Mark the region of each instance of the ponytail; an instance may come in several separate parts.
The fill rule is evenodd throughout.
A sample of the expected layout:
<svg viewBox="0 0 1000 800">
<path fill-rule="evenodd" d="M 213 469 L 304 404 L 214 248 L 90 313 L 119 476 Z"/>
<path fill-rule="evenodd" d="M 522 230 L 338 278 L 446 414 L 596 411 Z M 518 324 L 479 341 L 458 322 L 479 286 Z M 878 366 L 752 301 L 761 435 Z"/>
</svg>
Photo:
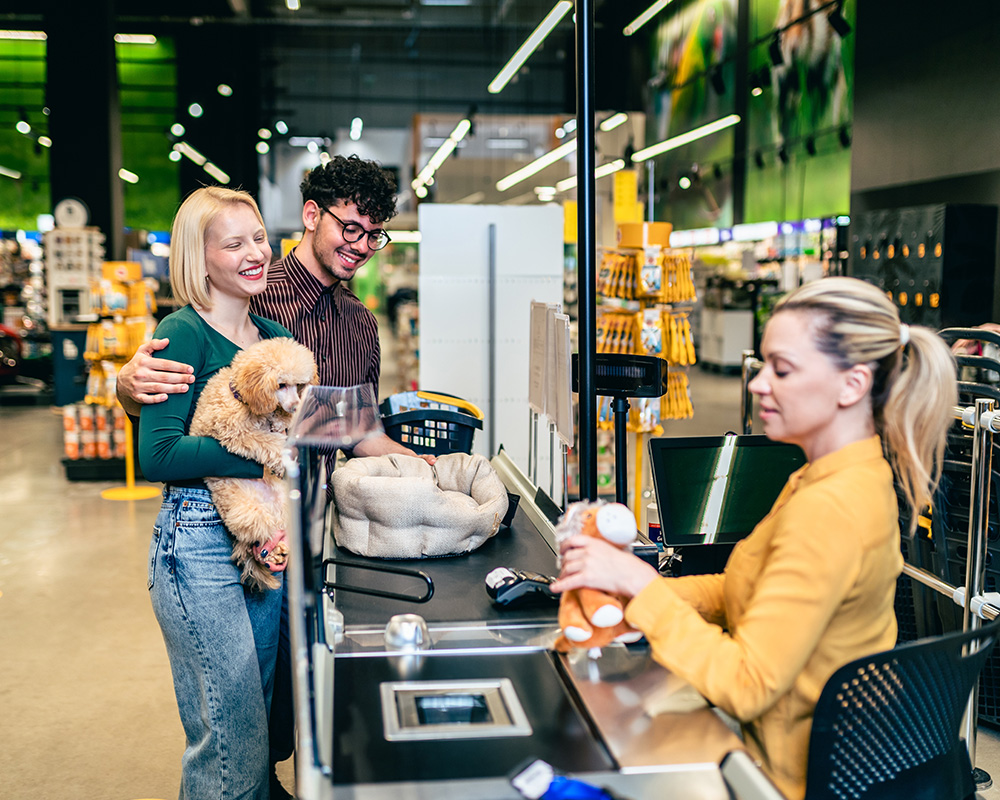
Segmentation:
<svg viewBox="0 0 1000 800">
<path fill-rule="evenodd" d="M 891 464 L 910 510 L 910 533 L 915 530 L 918 516 L 931 502 L 934 489 L 940 477 L 948 429 L 952 420 L 952 409 L 957 403 L 956 368 L 954 358 L 945 343 L 929 328 L 911 327 L 910 342 L 903 350 L 903 364 L 896 380 L 890 384 L 882 416 L 882 432 Z"/>
</svg>

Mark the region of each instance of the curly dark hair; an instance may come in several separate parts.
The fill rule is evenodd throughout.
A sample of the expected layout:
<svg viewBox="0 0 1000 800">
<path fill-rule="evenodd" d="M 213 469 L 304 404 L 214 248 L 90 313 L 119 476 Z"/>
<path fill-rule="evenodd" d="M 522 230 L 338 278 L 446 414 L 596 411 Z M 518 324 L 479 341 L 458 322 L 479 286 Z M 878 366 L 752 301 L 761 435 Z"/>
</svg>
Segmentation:
<svg viewBox="0 0 1000 800">
<path fill-rule="evenodd" d="M 316 167 L 310 171 L 300 185 L 303 203 L 311 199 L 322 207 L 327 208 L 339 201 L 354 203 L 361 214 L 382 225 L 396 215 L 396 195 L 397 187 L 393 177 L 376 162 L 362 159 L 355 154 L 346 157 L 338 155 L 325 164 Z"/>
</svg>

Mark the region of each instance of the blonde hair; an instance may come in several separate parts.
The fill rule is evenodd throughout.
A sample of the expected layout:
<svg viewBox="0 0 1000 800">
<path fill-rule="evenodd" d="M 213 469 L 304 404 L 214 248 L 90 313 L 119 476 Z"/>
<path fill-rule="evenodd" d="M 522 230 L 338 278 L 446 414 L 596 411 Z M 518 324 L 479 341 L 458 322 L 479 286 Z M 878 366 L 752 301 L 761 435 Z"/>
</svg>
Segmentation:
<svg viewBox="0 0 1000 800">
<path fill-rule="evenodd" d="M 215 186 L 206 186 L 193 191 L 182 203 L 173 221 L 169 262 L 169 278 L 173 294 L 179 302 L 204 310 L 209 310 L 212 306 L 207 284 L 207 268 L 205 254 L 207 231 L 221 212 L 238 204 L 244 204 L 250 207 L 262 225 L 263 221 L 259 208 L 251 195 L 244 191 Z"/>
<path fill-rule="evenodd" d="M 948 428 L 952 420 L 952 409 L 957 403 L 956 364 L 948 346 L 929 327 L 901 326 L 898 311 L 881 290 L 863 281 L 846 277 L 832 277 L 806 284 L 783 298 L 775 307 L 775 312 L 796 311 L 808 313 L 816 346 L 842 370 L 858 364 L 869 364 L 873 373 L 871 400 L 875 424 L 910 511 L 910 532 L 916 529 L 918 515 L 929 505 L 941 471 Z"/>
</svg>

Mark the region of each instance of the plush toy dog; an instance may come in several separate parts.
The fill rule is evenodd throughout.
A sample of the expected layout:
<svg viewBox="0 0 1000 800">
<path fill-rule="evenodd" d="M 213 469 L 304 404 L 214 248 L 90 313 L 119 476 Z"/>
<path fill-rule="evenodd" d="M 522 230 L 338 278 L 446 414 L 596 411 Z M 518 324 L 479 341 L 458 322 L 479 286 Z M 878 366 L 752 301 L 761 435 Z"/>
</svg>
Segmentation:
<svg viewBox="0 0 1000 800">
<path fill-rule="evenodd" d="M 562 634 L 555 644 L 556 651 L 566 652 L 575 646 L 590 649 L 601 648 L 614 641 L 637 641 L 642 635 L 624 622 L 624 599 L 595 589 L 581 588 L 564 592 L 561 597 L 558 619 Z M 602 538 L 623 549 L 635 541 L 637 529 L 634 516 L 625 505 L 594 503 L 584 501 L 570 505 L 556 528 L 556 541 L 561 542 L 576 534 Z"/>
<path fill-rule="evenodd" d="M 288 424 L 306 386 L 319 382 L 313 353 L 290 338 L 273 338 L 256 343 L 238 353 L 229 367 L 224 368 L 209 380 L 200 397 L 189 431 L 191 435 L 216 438 L 227 451 L 261 463 L 266 472 L 262 479 L 205 478 L 216 507 L 233 540 L 233 559 L 242 569 L 242 582 L 255 589 L 276 588 L 279 584 L 266 565 L 255 558 L 255 547 L 261 560 L 276 565 L 284 564 L 288 549 L 283 541 L 268 550 L 264 548 L 285 526 L 285 494 L 280 478 L 283 474 L 281 455 L 285 443 Z"/>
</svg>

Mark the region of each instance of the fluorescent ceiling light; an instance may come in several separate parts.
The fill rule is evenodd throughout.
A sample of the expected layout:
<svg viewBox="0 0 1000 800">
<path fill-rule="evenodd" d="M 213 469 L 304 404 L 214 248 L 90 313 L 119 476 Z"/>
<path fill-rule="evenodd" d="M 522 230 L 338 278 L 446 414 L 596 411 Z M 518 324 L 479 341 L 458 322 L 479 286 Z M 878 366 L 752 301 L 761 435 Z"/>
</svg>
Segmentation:
<svg viewBox="0 0 1000 800">
<path fill-rule="evenodd" d="M 527 139 L 520 138 L 510 139 L 502 139 L 495 138 L 487 140 L 487 148 L 491 150 L 524 150 L 528 148 L 530 143 Z"/>
<path fill-rule="evenodd" d="M 133 172 L 124 168 L 120 168 L 118 172 L 120 179 L 133 184 L 137 183 L 139 180 L 139 176 Z"/>
<path fill-rule="evenodd" d="M 626 166 L 624 159 L 618 159 L 595 169 L 595 179 L 599 179 L 622 169 Z M 577 186 L 577 176 L 572 176 L 555 184 L 555 188 L 561 192 L 571 189 Z"/>
<path fill-rule="evenodd" d="M 558 147 L 525 166 L 498 181 L 496 187 L 498 191 L 504 192 L 573 152 L 577 149 L 578 140 L 574 139 Z"/>
<path fill-rule="evenodd" d="M 40 135 L 37 140 L 39 144 L 45 147 L 51 147 L 52 141 L 48 136 Z"/>
<path fill-rule="evenodd" d="M 488 86 L 488 91 L 493 94 L 500 93 L 510 80 L 572 7 L 573 3 L 568 0 L 559 0 L 538 26 L 516 52 Z"/>
<path fill-rule="evenodd" d="M 296 11 L 300 9 L 300 4 L 299 0 L 286 0 L 286 7 L 292 11 Z"/>
<path fill-rule="evenodd" d="M 115 34 L 114 39 L 117 43 L 128 44 L 140 44 L 151 45 L 156 44 L 157 40 L 155 35 L 145 34 Z"/>
<path fill-rule="evenodd" d="M 349 134 L 351 140 L 356 141 L 360 140 L 363 129 L 363 120 L 359 117 L 355 117 L 352 121 Z"/>
<path fill-rule="evenodd" d="M 230 180 L 230 176 L 211 162 L 204 163 L 203 169 L 210 175 L 221 183 L 229 184 Z"/>
<path fill-rule="evenodd" d="M 433 181 L 434 174 L 451 154 L 470 131 L 472 124 L 470 119 L 464 117 L 456 126 L 448 137 L 440 146 L 414 180 L 411 185 L 418 197 L 426 197 L 426 191 L 421 195 L 421 189 Z"/>
<path fill-rule="evenodd" d="M 31 132 L 31 127 L 29 123 L 23 119 L 18 121 L 15 125 L 15 129 L 20 133 L 26 135 Z"/>
<path fill-rule="evenodd" d="M 286 123 L 281 120 L 277 120 L 274 125 L 275 129 L 278 133 L 283 135 L 288 132 L 288 127 Z"/>
<path fill-rule="evenodd" d="M 413 230 L 388 230 L 392 243 L 419 243 L 421 240 L 421 235 L 419 231 Z"/>
<path fill-rule="evenodd" d="M 174 144 L 173 149 L 190 159 L 199 166 L 203 166 L 208 161 L 206 157 L 186 142 L 182 141 Z"/>
<path fill-rule="evenodd" d="M 290 146 L 299 147 L 306 147 L 311 143 L 317 146 L 325 143 L 324 139 L 320 137 L 293 136 L 289 138 L 288 142 Z"/>
<path fill-rule="evenodd" d="M 725 117 L 636 152 L 632 156 L 633 162 L 640 162 L 690 143 L 735 125 L 741 121 L 739 115 L 732 114 Z"/>
<path fill-rule="evenodd" d="M 712 245 L 719 244 L 721 240 L 720 230 L 713 228 L 703 228 L 701 229 L 695 229 L 670 232 L 669 245 L 674 248 L 702 245 Z"/>
<path fill-rule="evenodd" d="M 19 171 L 0 166 L 0 175 L 11 178 L 15 180 L 19 180 L 22 176 L 22 173 Z"/>
<path fill-rule="evenodd" d="M 624 28 L 623 33 L 626 36 L 631 36 L 671 2 L 671 0 L 657 0 L 634 20 Z"/>
<path fill-rule="evenodd" d="M 607 132 L 616 128 L 625 123 L 628 119 L 628 115 L 622 112 L 618 112 L 600 123 L 599 128 L 603 131 Z"/>
<path fill-rule="evenodd" d="M 732 229 L 732 235 L 733 241 L 758 241 L 778 235 L 779 230 L 778 223 L 773 221 L 765 222 L 741 224 L 734 225 Z"/>
<path fill-rule="evenodd" d="M 0 30 L 0 39 L 7 40 L 28 40 L 45 41 L 47 38 L 47 33 L 40 31 L 16 30 Z"/>
</svg>

